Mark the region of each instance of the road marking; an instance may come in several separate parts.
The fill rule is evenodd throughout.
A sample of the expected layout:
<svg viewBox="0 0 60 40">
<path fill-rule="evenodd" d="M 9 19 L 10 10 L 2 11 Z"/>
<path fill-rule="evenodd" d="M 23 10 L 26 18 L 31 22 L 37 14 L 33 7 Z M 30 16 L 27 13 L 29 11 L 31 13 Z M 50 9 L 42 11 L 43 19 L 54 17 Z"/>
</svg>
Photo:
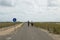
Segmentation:
<svg viewBox="0 0 60 40">
<path fill-rule="evenodd" d="M 7 38 L 5 39 L 8 40 L 12 39 L 13 38 L 9 37 Z"/>
</svg>

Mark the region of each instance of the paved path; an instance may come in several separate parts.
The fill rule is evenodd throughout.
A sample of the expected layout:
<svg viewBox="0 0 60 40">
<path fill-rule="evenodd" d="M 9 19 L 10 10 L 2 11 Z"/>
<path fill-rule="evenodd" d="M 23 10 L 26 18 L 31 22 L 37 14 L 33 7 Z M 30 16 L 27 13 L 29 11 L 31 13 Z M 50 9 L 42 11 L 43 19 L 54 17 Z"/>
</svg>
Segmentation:
<svg viewBox="0 0 60 40">
<path fill-rule="evenodd" d="M 29 26 L 28 28 L 27 23 L 26 23 L 22 26 L 24 27 L 22 27 L 17 30 L 12 34 L 2 37 L 0 37 L 0 40 L 53 40 L 48 34 L 35 27 Z"/>
</svg>

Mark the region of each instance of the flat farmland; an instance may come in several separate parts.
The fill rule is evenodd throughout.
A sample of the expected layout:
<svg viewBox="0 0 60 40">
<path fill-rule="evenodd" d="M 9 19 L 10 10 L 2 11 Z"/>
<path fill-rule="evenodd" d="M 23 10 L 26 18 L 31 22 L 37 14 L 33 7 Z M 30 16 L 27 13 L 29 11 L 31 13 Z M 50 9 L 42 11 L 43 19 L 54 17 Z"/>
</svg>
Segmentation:
<svg viewBox="0 0 60 40">
<path fill-rule="evenodd" d="M 0 22 L 0 28 L 7 27 L 18 24 L 22 23 L 20 22 L 14 22 L 16 23 L 12 22 Z"/>
<path fill-rule="evenodd" d="M 45 29 L 49 31 L 51 33 L 60 34 L 60 22 L 36 22 L 35 21 L 34 26 Z"/>
</svg>

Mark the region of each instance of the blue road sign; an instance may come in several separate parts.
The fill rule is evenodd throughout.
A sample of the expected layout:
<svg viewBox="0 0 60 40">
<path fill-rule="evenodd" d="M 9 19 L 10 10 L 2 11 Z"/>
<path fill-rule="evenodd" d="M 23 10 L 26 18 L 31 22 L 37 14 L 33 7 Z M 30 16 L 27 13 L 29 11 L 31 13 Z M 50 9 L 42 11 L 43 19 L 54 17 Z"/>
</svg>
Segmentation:
<svg viewBox="0 0 60 40">
<path fill-rule="evenodd" d="M 17 19 L 15 18 L 13 18 L 13 22 L 16 22 Z"/>
</svg>

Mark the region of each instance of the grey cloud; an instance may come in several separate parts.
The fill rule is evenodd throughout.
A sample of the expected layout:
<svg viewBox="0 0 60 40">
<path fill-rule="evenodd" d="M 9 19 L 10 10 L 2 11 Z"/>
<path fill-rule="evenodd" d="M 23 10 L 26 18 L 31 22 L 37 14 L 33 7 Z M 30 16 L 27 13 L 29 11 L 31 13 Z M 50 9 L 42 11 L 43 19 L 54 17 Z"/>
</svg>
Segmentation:
<svg viewBox="0 0 60 40">
<path fill-rule="evenodd" d="M 0 0 L 0 5 L 3 6 L 14 6 L 14 2 L 11 1 L 13 0 Z"/>
<path fill-rule="evenodd" d="M 48 6 L 53 7 L 57 7 L 58 6 L 56 0 L 48 0 Z"/>
</svg>

